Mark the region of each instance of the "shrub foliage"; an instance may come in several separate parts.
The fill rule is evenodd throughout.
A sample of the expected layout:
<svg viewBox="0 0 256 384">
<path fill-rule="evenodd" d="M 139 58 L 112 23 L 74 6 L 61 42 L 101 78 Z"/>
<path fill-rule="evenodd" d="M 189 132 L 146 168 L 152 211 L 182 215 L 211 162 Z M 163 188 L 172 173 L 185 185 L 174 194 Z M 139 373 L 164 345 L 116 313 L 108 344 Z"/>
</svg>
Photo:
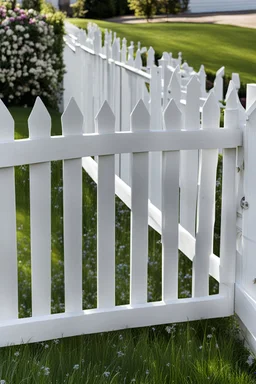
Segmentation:
<svg viewBox="0 0 256 384">
<path fill-rule="evenodd" d="M 64 43 L 63 45 L 64 24 L 63 15 L 58 12 L 42 15 L 32 9 L 27 10 L 16 7 L 12 9 L 4 3 L 0 7 L 0 59 L 0 96 L 6 104 L 25 105 L 32 105 L 37 95 L 40 96 L 46 104 L 57 107 L 64 73 L 63 52 Z"/>
</svg>

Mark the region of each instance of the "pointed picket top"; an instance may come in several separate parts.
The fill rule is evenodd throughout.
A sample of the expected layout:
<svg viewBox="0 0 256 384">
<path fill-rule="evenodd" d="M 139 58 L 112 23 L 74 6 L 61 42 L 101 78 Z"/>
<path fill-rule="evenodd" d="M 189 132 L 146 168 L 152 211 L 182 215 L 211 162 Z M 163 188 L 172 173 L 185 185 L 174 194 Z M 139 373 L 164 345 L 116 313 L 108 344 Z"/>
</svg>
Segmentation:
<svg viewBox="0 0 256 384">
<path fill-rule="evenodd" d="M 104 101 L 104 102 L 98 113 L 95 118 L 96 126 L 96 132 L 101 133 L 110 133 L 115 132 L 115 116 L 112 110 L 107 101 Z"/>
<path fill-rule="evenodd" d="M 78 135 L 82 134 L 84 118 L 74 98 L 72 97 L 65 110 L 61 117 L 62 127 L 62 133 L 64 136 L 73 135 Z"/>
<path fill-rule="evenodd" d="M 117 39 L 115 39 L 113 44 L 112 47 L 112 59 L 118 61 L 119 59 L 119 47 Z"/>
<path fill-rule="evenodd" d="M 181 66 L 182 60 L 182 52 L 179 52 L 178 55 L 178 61 Z"/>
<path fill-rule="evenodd" d="M 174 70 L 172 74 L 172 77 L 171 77 L 169 85 L 171 84 L 172 78 L 176 77 L 177 80 L 179 85 L 181 86 L 181 76 L 180 69 L 179 65 L 177 65 Z"/>
<path fill-rule="evenodd" d="M 219 77 L 217 76 L 222 77 L 225 75 L 225 67 L 224 66 L 220 68 L 216 73 L 216 77 Z"/>
<path fill-rule="evenodd" d="M 198 74 L 201 78 L 201 76 L 205 76 L 206 78 L 206 74 L 204 65 L 201 65 L 199 71 L 198 70 Z"/>
<path fill-rule="evenodd" d="M 78 40 L 81 45 L 86 45 L 87 37 L 87 36 L 85 31 L 81 29 L 82 30 L 79 30 L 78 36 Z"/>
<path fill-rule="evenodd" d="M 154 49 L 150 46 L 149 50 L 148 48 L 147 57 L 147 67 L 152 67 L 150 66 L 154 65 L 155 61 L 155 53 Z"/>
<path fill-rule="evenodd" d="M 109 39 L 109 44 L 112 44 L 112 30 L 110 30 L 109 33 L 108 37 Z"/>
<path fill-rule="evenodd" d="M 199 99 L 201 96 L 201 86 L 199 81 L 197 75 L 193 76 L 192 76 L 191 80 L 188 82 L 187 87 L 187 102 L 188 104 L 188 100 L 199 100 Z"/>
<path fill-rule="evenodd" d="M 240 79 L 240 75 L 237 73 L 232 73 L 232 81 L 233 81 L 235 86 L 237 90 L 239 90 L 241 85 Z"/>
<path fill-rule="evenodd" d="M 131 114 L 131 130 L 132 132 L 136 132 L 150 130 L 150 115 L 147 108 L 144 103 L 142 99 L 140 99 L 134 108 Z"/>
<path fill-rule="evenodd" d="M 188 71 L 189 65 L 188 67 L 188 63 L 185 61 L 181 66 L 182 69 L 186 71 Z"/>
<path fill-rule="evenodd" d="M 33 108 L 28 119 L 28 123 L 29 135 L 30 138 L 34 138 L 49 137 L 51 134 L 51 118 L 49 113 L 45 106 L 40 97 L 37 97 Z"/>
<path fill-rule="evenodd" d="M 10 141 L 14 140 L 14 120 L 12 116 L 7 108 L 0 98 L 0 122 L 1 120 L 0 127 L 0 141 Z"/>
<path fill-rule="evenodd" d="M 158 65 L 164 68 L 165 67 L 168 65 L 168 61 L 164 56 L 164 54 L 161 58 L 161 59 L 158 60 Z"/>
<path fill-rule="evenodd" d="M 216 96 L 213 90 L 209 93 L 209 95 L 203 106 L 202 111 L 202 129 L 207 130 L 215 129 L 219 128 L 220 120 L 220 107 L 217 100 Z"/>
<path fill-rule="evenodd" d="M 169 131 L 174 129 L 177 130 L 181 130 L 182 128 L 182 114 L 176 103 L 174 99 L 171 99 L 167 105 L 165 109 L 163 114 L 164 120 L 164 130 L 165 130 Z"/>
<path fill-rule="evenodd" d="M 94 50 L 96 53 L 100 53 L 101 47 L 101 42 L 102 36 L 100 31 L 98 30 L 97 30 L 94 35 L 94 42 L 93 40 L 94 46 Z"/>
<path fill-rule="evenodd" d="M 227 91 L 225 99 L 226 102 L 227 100 L 229 97 L 229 96 L 233 89 L 236 89 L 234 82 L 231 80 L 230 80 Z"/>
<path fill-rule="evenodd" d="M 125 63 L 126 63 L 127 55 L 127 41 L 124 37 L 122 40 L 121 58 L 122 62 Z"/>
<path fill-rule="evenodd" d="M 253 122 L 256 118 L 256 99 L 246 112 L 247 117 L 248 115 L 248 120 L 251 121 L 253 120 Z"/>
<path fill-rule="evenodd" d="M 237 109 L 238 107 L 238 97 L 237 92 L 235 88 L 236 87 L 233 87 L 230 92 L 226 100 L 226 109 Z"/>
<path fill-rule="evenodd" d="M 134 49 L 133 45 L 130 45 L 128 48 L 128 62 L 131 62 L 129 61 L 133 62 L 134 60 L 133 55 L 134 57 Z"/>
<path fill-rule="evenodd" d="M 162 56 L 164 60 L 166 60 L 168 63 L 169 65 L 170 61 L 170 57 L 168 52 L 163 52 L 163 56 Z"/>
<path fill-rule="evenodd" d="M 176 70 L 178 67 L 178 65 L 172 74 L 168 87 L 169 92 L 170 90 L 170 95 L 172 99 L 174 99 L 178 106 L 180 104 L 181 94 L 180 74 L 181 73 L 177 70 Z"/>
<path fill-rule="evenodd" d="M 134 62 L 135 68 L 140 69 L 141 69 L 142 65 L 142 62 L 140 50 L 139 48 L 136 53 L 136 57 Z"/>
</svg>

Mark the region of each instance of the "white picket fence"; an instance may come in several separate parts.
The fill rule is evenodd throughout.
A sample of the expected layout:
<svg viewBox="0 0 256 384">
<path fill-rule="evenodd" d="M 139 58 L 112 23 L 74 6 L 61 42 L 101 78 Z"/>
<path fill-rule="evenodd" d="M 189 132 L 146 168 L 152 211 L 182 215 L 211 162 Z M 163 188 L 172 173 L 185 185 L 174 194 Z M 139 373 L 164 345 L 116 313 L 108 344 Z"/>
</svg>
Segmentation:
<svg viewBox="0 0 256 384">
<path fill-rule="evenodd" d="M 0 213 L 1 228 L 0 235 L 0 300 L 1 306 L 0 345 L 15 344 L 81 334 L 157 324 L 232 315 L 234 310 L 234 293 L 236 245 L 236 147 L 242 146 L 242 133 L 234 123 L 236 98 L 234 89 L 227 102 L 226 115 L 226 128 L 219 128 L 220 110 L 214 92 L 210 94 L 202 110 L 202 126 L 191 126 L 191 130 L 182 131 L 182 114 L 173 99 L 169 102 L 163 114 L 163 130 L 152 130 L 150 113 L 141 99 L 131 114 L 130 131 L 116 132 L 115 117 L 108 103 L 104 103 L 96 117 L 97 133 L 83 133 L 83 116 L 72 98 L 62 117 L 62 136 L 50 137 L 50 118 L 42 102 L 38 98 L 28 121 L 30 138 L 22 140 L 14 140 L 14 124 L 10 114 L 2 102 L 0 102 L 1 139 L 0 144 Z M 115 306 L 115 177 L 115 154 L 131 153 L 131 186 L 127 194 L 131 206 L 130 305 Z M 32 283 L 32 318 L 18 319 L 18 295 L 14 166 L 30 164 L 30 208 Z M 97 309 L 82 310 L 82 162 L 92 162 L 97 168 Z M 65 313 L 51 314 L 51 257 L 50 236 L 51 210 L 50 161 L 63 160 L 65 305 Z M 161 228 L 162 240 L 162 302 L 147 303 L 148 231 L 149 211 L 152 207 L 148 200 L 149 152 L 160 152 L 162 157 L 161 181 L 162 185 L 162 213 L 154 207 L 153 221 Z M 179 199 L 180 157 L 181 151 L 186 153 L 187 159 L 198 157 L 200 185 L 197 202 L 197 221 L 194 215 L 179 219 L 179 210 L 189 208 L 190 196 L 183 194 L 183 186 Z M 222 227 L 222 242 L 220 258 L 213 254 L 213 236 L 216 172 L 218 148 L 224 148 Z M 188 299 L 178 299 L 178 248 L 193 261 L 193 297 Z M 219 294 L 209 296 L 209 273 L 220 283 Z M 192 223 L 194 219 L 193 232 L 197 224 L 196 235 L 192 236 L 187 229 Z M 98 156 L 98 163 L 94 161 L 90 156 Z"/>
<path fill-rule="evenodd" d="M 130 46 L 129 64 L 127 61 L 126 40 L 120 50 L 120 41 L 114 35 L 114 42 L 110 31 L 106 33 L 103 44 L 100 31 L 93 24 L 86 35 L 83 31 L 76 41 L 73 37 L 66 41 L 66 64 L 70 71 L 65 86 L 67 96 L 77 95 L 82 110 L 86 115 L 84 131 L 95 132 L 93 105 L 99 106 L 99 98 L 106 97 L 116 116 L 116 131 L 129 131 L 130 114 L 137 101 L 142 98 L 151 116 L 150 123 L 151 130 L 164 130 L 162 114 L 170 99 L 174 99 L 181 112 L 182 128 L 187 131 L 195 131 L 201 129 L 203 105 L 207 96 L 205 89 L 205 74 L 202 67 L 197 75 L 186 63 L 181 69 L 181 54 L 178 58 L 179 62 L 172 66 L 172 56 L 165 52 L 158 67 L 154 66 L 154 52 L 151 47 L 147 52 L 148 63 L 145 69 L 142 65 L 140 47 L 136 54 L 136 61 L 133 60 L 134 47 Z M 239 74 L 233 74 L 227 93 L 223 96 L 223 86 L 224 66 L 217 72 L 214 84 L 215 99 L 228 101 L 225 113 L 225 128 L 239 128 L 243 133 L 245 146 L 237 150 L 223 149 L 224 179 L 229 175 L 233 181 L 236 180 L 236 186 L 231 182 L 223 182 L 223 206 L 229 205 L 228 214 L 222 211 L 222 229 L 221 252 L 229 255 L 230 259 L 223 267 L 216 263 L 217 258 L 212 255 L 206 258 L 209 262 L 210 274 L 218 280 L 224 274 L 229 282 L 235 281 L 235 311 L 239 317 L 247 339 L 256 352 L 256 283 L 255 266 L 256 240 L 253 230 L 256 213 L 253 198 L 256 182 L 253 167 L 254 152 L 252 148 L 255 142 L 253 128 L 255 111 L 256 88 L 254 84 L 248 85 L 247 98 L 247 111 L 242 107 L 237 95 L 240 84 Z M 184 147 L 179 155 L 180 163 L 179 185 L 180 193 L 179 247 L 194 263 L 194 276 L 199 276 L 196 271 L 196 254 L 209 254 L 211 247 L 209 238 L 211 231 L 204 233 L 204 224 L 200 224 L 200 205 L 207 211 L 207 203 L 210 216 L 214 209 L 206 198 L 200 203 L 200 192 L 207 188 L 213 200 L 213 180 L 209 179 L 205 186 L 201 187 L 202 177 L 214 166 L 208 157 L 213 156 L 197 150 L 186 151 Z M 149 156 L 149 185 L 148 224 L 162 235 L 163 228 L 162 213 L 165 206 L 162 172 L 166 164 L 161 151 L 150 151 Z M 115 193 L 131 208 L 132 204 L 131 196 L 132 174 L 130 155 L 126 153 L 116 157 Z M 93 159 L 87 158 L 82 161 L 83 167 L 97 183 L 98 165 Z M 71 87 L 73 77 L 71 71 L 75 64 L 78 73 L 83 73 L 84 79 L 77 75 L 77 83 Z M 250 196 L 249 209 L 240 208 L 243 196 Z M 236 220 L 237 230 L 229 235 L 224 234 Z M 200 235 L 206 239 L 205 248 L 197 245 Z M 82 72 L 78 72 L 82 62 L 83 68 Z M 202 284 L 206 286 L 206 274 Z M 173 162 L 177 160 L 172 152 Z"/>
<path fill-rule="evenodd" d="M 73 90 L 80 103 L 71 98 L 62 116 L 62 136 L 51 136 L 49 115 L 42 102 L 38 98 L 28 121 L 29 139 L 14 140 L 14 122 L 6 107 L 0 101 L 0 213 L 0 305 L 0 345 L 16 344 L 119 329 L 226 316 L 237 313 L 254 341 L 256 337 L 255 321 L 256 305 L 255 263 L 256 239 L 254 228 L 256 205 L 254 198 L 256 179 L 254 170 L 256 141 L 256 85 L 248 86 L 248 105 L 247 112 L 241 110 L 235 85 L 231 82 L 226 102 L 224 128 L 220 128 L 220 106 L 214 90 L 209 94 L 204 104 L 200 105 L 201 87 L 197 77 L 193 76 L 187 87 L 186 103 L 180 103 L 180 93 L 171 92 L 171 100 L 164 100 L 162 81 L 154 82 L 154 71 L 160 76 L 159 69 L 153 66 L 150 87 L 150 105 L 141 85 L 149 75 L 140 69 L 128 69 L 123 65 L 112 65 L 113 61 L 86 48 L 84 62 L 74 59 L 73 72 L 66 75 L 66 84 L 74 80 Z M 30 212 L 31 248 L 32 317 L 18 319 L 18 291 L 14 167 L 28 163 L 30 170 Z M 83 167 L 97 183 L 97 309 L 82 310 L 82 177 Z M 63 160 L 63 203 L 65 294 L 65 313 L 51 314 L 51 194 L 50 161 Z M 115 306 L 115 194 L 119 196 L 131 210 L 130 287 L 130 305 Z M 160 233 L 162 238 L 162 301 L 147 303 L 148 224 Z M 215 192 L 218 151 L 221 147 L 223 151 L 223 177 L 220 258 L 213 254 L 213 244 L 215 213 Z M 178 249 L 193 262 L 192 285 L 192 298 L 178 299 Z M 109 76 L 114 70 L 122 76 L 122 71 L 134 74 L 127 89 L 114 86 L 117 76 Z M 160 207 L 153 203 L 152 180 L 155 174 L 160 185 Z M 209 274 L 219 282 L 219 294 L 209 296 Z M 121 98 L 123 108 L 115 110 L 119 98 L 111 98 L 108 89 L 113 87 Z M 125 182 L 122 173 L 122 157 L 129 166 L 129 183 Z M 244 195 L 249 202 L 249 210 L 240 209 L 240 200 Z M 70 46 L 66 54 L 82 54 L 83 50 Z M 109 69 L 91 72 L 87 68 L 103 68 L 103 64 Z M 92 73 L 105 74 L 100 78 L 95 77 Z M 81 80 L 84 90 L 81 97 Z M 101 85 L 105 94 L 101 95 Z"/>
<path fill-rule="evenodd" d="M 130 115 L 139 98 L 143 100 L 151 115 L 151 129 L 163 130 L 162 114 L 171 97 L 183 112 L 183 128 L 187 129 L 188 122 L 191 127 L 199 126 L 200 111 L 207 97 L 206 86 L 206 75 L 202 65 L 198 74 L 184 62 L 183 65 L 181 52 L 176 60 L 171 53 L 164 52 L 158 67 L 154 65 L 155 59 L 155 53 L 151 46 L 148 51 L 139 45 L 134 59 L 134 47 L 133 43 L 127 48 L 126 38 L 122 42 L 122 47 L 120 47 L 120 39 L 110 31 L 105 31 L 104 42 L 100 28 L 94 24 L 89 24 L 87 33 L 81 29 L 76 39 L 73 35 L 66 38 L 65 61 L 68 72 L 64 82 L 64 107 L 66 107 L 70 97 L 75 97 L 80 108 L 85 117 L 83 132 L 95 132 L 94 118 L 104 100 L 108 101 L 116 117 L 116 131 L 128 131 Z M 151 153 L 150 158 L 150 181 L 149 196 L 151 201 L 157 208 L 161 210 L 161 177 L 160 172 L 161 158 L 160 153 Z M 116 173 L 129 186 L 131 182 L 131 175 L 129 155 L 116 156 Z M 218 100 L 224 100 L 223 89 L 223 78 L 225 70 L 223 66 L 217 73 L 213 89 Z M 238 90 L 240 86 L 239 74 L 232 74 L 233 82 L 226 96 L 226 98 L 234 87 Z M 147 62 L 146 68 L 142 64 L 142 52 L 146 52 Z M 241 120 L 245 120 L 245 111 L 239 102 L 241 113 Z M 194 205 L 196 191 L 194 189 L 193 195 Z"/>
</svg>

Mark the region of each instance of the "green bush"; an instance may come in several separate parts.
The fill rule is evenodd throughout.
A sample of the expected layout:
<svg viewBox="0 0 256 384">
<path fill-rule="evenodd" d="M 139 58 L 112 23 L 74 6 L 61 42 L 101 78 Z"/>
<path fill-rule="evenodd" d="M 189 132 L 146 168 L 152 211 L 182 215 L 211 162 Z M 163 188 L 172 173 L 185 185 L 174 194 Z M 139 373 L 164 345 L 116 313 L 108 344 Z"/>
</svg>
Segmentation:
<svg viewBox="0 0 256 384">
<path fill-rule="evenodd" d="M 12 10 L 3 5 L 0 5 L 0 55 L 1 59 L 0 66 L 0 96 L 6 104 L 19 105 L 32 105 L 36 97 L 40 96 L 47 105 L 57 108 L 58 102 L 58 98 L 61 94 L 62 82 L 64 73 L 63 52 L 64 44 L 63 40 L 64 30 L 64 15 L 59 12 L 42 15 L 32 9 L 26 10 L 17 7 Z"/>
<path fill-rule="evenodd" d="M 89 11 L 85 10 L 85 0 L 77 0 L 75 3 L 70 5 L 72 9 L 72 16 L 77 18 L 81 18 L 85 16 L 85 14 Z"/>
<path fill-rule="evenodd" d="M 148 20 L 153 16 L 156 14 L 157 8 L 157 1 L 155 0 L 128 0 L 129 9 L 134 10 L 135 16 L 141 16 L 146 17 L 147 21 Z"/>
<path fill-rule="evenodd" d="M 23 0 L 22 3 L 22 8 L 25 9 L 32 9 L 38 12 L 42 11 L 41 10 L 43 0 Z"/>
</svg>

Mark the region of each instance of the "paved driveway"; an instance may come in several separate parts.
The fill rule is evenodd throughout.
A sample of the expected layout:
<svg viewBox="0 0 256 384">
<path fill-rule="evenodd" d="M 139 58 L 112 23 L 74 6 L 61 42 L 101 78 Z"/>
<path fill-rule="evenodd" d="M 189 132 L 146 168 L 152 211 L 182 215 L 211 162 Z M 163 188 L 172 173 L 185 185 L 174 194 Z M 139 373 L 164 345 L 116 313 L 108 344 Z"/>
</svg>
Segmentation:
<svg viewBox="0 0 256 384">
<path fill-rule="evenodd" d="M 167 20 L 166 16 L 157 16 L 153 18 L 150 22 L 185 22 L 204 23 L 223 24 L 232 25 L 251 28 L 256 28 L 256 10 L 253 12 L 240 12 L 208 14 L 197 14 L 182 16 L 183 17 L 175 16 L 170 16 Z M 130 24 L 137 23 L 144 23 L 147 21 L 143 18 L 136 18 L 133 16 L 124 16 L 122 17 L 118 17 L 105 20 L 107 21 Z"/>
</svg>

